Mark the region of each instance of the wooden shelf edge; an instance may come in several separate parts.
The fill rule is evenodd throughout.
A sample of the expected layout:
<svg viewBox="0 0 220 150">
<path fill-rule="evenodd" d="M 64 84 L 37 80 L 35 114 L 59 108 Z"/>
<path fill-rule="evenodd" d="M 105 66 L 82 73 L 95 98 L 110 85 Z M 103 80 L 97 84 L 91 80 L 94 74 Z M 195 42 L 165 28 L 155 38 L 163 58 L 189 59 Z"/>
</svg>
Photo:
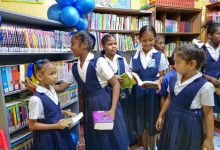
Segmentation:
<svg viewBox="0 0 220 150">
<path fill-rule="evenodd" d="M 96 32 L 109 33 L 113 33 L 126 34 L 139 34 L 139 31 L 137 30 L 133 31 L 135 30 L 98 30 L 90 29 L 87 31 L 92 32 Z"/>
<path fill-rule="evenodd" d="M 139 16 L 148 15 L 152 14 L 152 11 L 147 10 L 143 10 L 127 9 L 112 8 L 104 7 L 96 7 L 94 10 L 95 13 L 103 13 L 103 14 L 105 13 L 110 14 L 108 13 L 113 14 L 123 15 L 127 15 L 129 14 L 131 16 Z"/>
<path fill-rule="evenodd" d="M 220 7 L 220 1 L 218 2 L 206 5 L 206 8 L 211 9 L 213 8 L 211 7 Z"/>
<path fill-rule="evenodd" d="M 165 6 L 157 5 L 153 5 L 148 8 L 148 9 L 156 7 L 157 8 L 160 10 L 164 10 L 162 9 L 166 10 L 169 9 L 169 11 L 174 11 L 172 10 L 181 11 L 187 11 L 196 12 L 200 12 L 203 10 L 199 8 L 193 8 L 179 7 Z"/>
</svg>

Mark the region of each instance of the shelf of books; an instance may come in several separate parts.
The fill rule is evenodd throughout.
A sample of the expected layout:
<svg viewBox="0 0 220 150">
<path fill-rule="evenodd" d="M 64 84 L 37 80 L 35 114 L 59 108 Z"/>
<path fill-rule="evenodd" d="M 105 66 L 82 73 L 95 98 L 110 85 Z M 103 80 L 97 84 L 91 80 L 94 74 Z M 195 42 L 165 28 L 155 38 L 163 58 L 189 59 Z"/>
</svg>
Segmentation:
<svg viewBox="0 0 220 150">
<path fill-rule="evenodd" d="M 104 34 L 108 33 L 115 34 L 118 44 L 119 48 L 118 49 L 123 52 L 135 50 L 137 48 L 139 44 L 138 39 L 138 35 L 139 31 L 142 26 L 152 24 L 152 13 L 151 11 L 143 10 L 143 11 L 127 9 L 122 9 L 108 8 L 96 7 L 93 13 L 89 14 L 88 18 L 89 22 L 90 25 L 88 30 L 93 34 L 94 34 L 97 40 L 97 41 L 95 49 L 97 51 L 101 51 L 102 49 L 101 43 L 100 41 Z"/>
<path fill-rule="evenodd" d="M 196 38 L 200 38 L 200 33 L 201 33 L 200 29 L 201 25 L 201 9 L 187 8 L 175 7 L 163 6 L 159 6 L 155 5 L 157 6 L 152 6 L 147 10 L 152 11 L 153 17 L 152 15 L 153 24 L 155 28 L 157 33 L 160 34 L 164 35 L 165 38 L 167 57 L 171 57 L 173 51 L 176 47 L 181 45 L 185 43 L 191 43 L 192 39 Z"/>
<path fill-rule="evenodd" d="M 30 149 L 33 142 L 32 133 L 28 128 L 27 124 L 28 114 L 28 106 L 29 98 L 33 94 L 20 83 L 24 81 L 27 73 L 29 64 L 40 59 L 49 59 L 56 65 L 57 80 L 60 81 L 70 74 L 71 76 L 71 71 L 72 65 L 71 61 L 75 59 L 70 50 L 71 33 L 68 31 L 73 31 L 73 28 L 67 27 L 57 22 L 29 16 L 0 9 L 0 16 L 2 16 L 2 20 L 0 28 L 0 100 L 0 112 L 1 110 L 0 119 L 0 128 L 4 129 L 8 140 L 10 149 L 16 150 L 19 149 Z M 74 84 L 63 92 L 58 94 L 58 96 L 60 103 L 61 109 L 71 109 L 74 113 L 79 113 L 78 94 L 78 88 L 77 84 Z M 79 136 L 80 126 L 78 122 L 72 129 L 77 136 Z M 32 81 L 37 84 L 36 80 L 32 76 Z"/>
<path fill-rule="evenodd" d="M 220 23 L 220 1 L 212 4 L 207 5 L 206 7 L 205 20 L 212 20 L 214 22 Z M 204 34 L 204 39 L 207 43 L 208 38 L 207 40 L 207 34 Z"/>
</svg>

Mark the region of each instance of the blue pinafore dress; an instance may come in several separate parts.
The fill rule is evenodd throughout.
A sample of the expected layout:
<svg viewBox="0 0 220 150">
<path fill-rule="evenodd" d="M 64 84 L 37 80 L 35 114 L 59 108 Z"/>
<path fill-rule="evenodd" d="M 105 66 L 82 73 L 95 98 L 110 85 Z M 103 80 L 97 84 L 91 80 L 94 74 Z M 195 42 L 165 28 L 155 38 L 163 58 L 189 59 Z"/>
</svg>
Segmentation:
<svg viewBox="0 0 220 150">
<path fill-rule="evenodd" d="M 71 135 L 70 130 L 66 128 L 67 129 L 61 130 L 57 129 L 51 130 L 34 130 L 33 133 L 33 150 L 76 150 L 76 146 L 73 141 Z M 35 92 L 34 95 L 40 98 L 44 109 L 44 113 L 45 117 L 44 119 L 38 119 L 38 122 L 46 124 L 54 124 L 56 123 L 63 118 L 60 107 L 60 103 L 57 105 L 47 96 L 45 94 L 37 92 Z"/>
<path fill-rule="evenodd" d="M 112 103 L 112 92 L 111 87 L 107 86 L 103 88 L 100 84 L 96 74 L 96 68 L 97 60 L 100 58 L 95 58 L 91 60 L 90 61 L 87 70 L 86 78 L 86 82 L 82 81 L 81 77 L 79 75 L 78 71 L 77 64 L 73 64 L 72 74 L 73 72 L 74 77 L 86 96 L 85 102 L 85 106 L 84 110 L 85 110 L 84 130 L 86 150 L 127 150 L 128 148 L 128 137 L 122 111 L 120 105 L 118 105 L 115 113 L 115 117 L 113 130 L 95 130 L 94 127 L 92 113 L 94 111 L 106 111 L 110 110 Z"/>
<path fill-rule="evenodd" d="M 132 117 L 136 119 L 136 120 L 133 125 L 137 136 L 143 133 L 144 129 L 147 129 L 150 136 L 152 136 L 158 133 L 155 126 L 160 110 L 160 97 L 158 93 L 157 95 L 156 89 L 149 88 L 149 89 L 145 88 L 145 89 L 142 88 L 137 84 L 133 86 L 131 94 L 132 96 L 133 115 Z M 157 77 L 158 71 L 159 73 L 159 68 L 161 56 L 161 52 L 153 53 L 151 60 L 148 65 L 146 69 L 143 68 L 140 57 L 140 52 L 139 52 L 137 60 L 132 57 L 133 72 L 137 73 L 142 81 L 146 81 L 146 80 L 150 81 L 154 81 L 158 79 Z"/>
<path fill-rule="evenodd" d="M 201 150 L 204 138 L 203 137 L 203 130 L 202 113 L 201 109 L 190 109 L 193 100 L 201 88 L 207 81 L 207 80 L 202 77 L 199 78 L 195 80 L 184 88 L 178 95 L 175 95 L 174 91 L 176 80 L 177 82 L 177 77 L 173 76 L 170 81 L 169 85 L 170 91 L 171 103 L 166 114 L 162 129 L 159 145 L 159 150 Z"/>
<path fill-rule="evenodd" d="M 129 89 L 121 89 L 120 97 L 120 101 L 119 101 L 121 106 L 125 122 L 129 139 L 129 145 L 134 143 L 135 141 L 134 131 L 133 126 L 133 122 L 136 121 L 131 119 L 133 119 L 132 116 L 132 102 L 131 95 Z M 123 58 L 118 58 L 117 62 L 118 64 L 118 69 L 116 73 L 114 74 L 117 75 L 123 75 L 121 74 L 125 73 L 125 66 Z"/>
<path fill-rule="evenodd" d="M 208 50 L 205 46 L 204 48 L 206 52 L 206 64 L 204 72 L 204 74 L 208 75 L 217 79 L 219 79 L 220 77 L 220 55 L 219 58 L 216 62 L 214 59 L 213 59 Z M 213 112 L 220 113 L 220 95 L 217 95 L 215 92 L 214 95 L 214 99 L 215 105 L 213 110 L 215 111 Z"/>
</svg>

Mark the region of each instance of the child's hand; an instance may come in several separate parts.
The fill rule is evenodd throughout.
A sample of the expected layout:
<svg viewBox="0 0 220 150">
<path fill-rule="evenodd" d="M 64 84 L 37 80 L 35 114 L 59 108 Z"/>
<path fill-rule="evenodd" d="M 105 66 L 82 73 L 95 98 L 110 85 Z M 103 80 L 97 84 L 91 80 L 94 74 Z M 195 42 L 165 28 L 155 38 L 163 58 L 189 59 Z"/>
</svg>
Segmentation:
<svg viewBox="0 0 220 150">
<path fill-rule="evenodd" d="M 118 77 L 118 80 L 121 86 L 124 82 L 124 81 L 121 77 Z"/>
<path fill-rule="evenodd" d="M 214 146 L 213 141 L 207 140 L 205 140 L 203 144 L 202 150 L 214 150 Z"/>
<path fill-rule="evenodd" d="M 159 132 L 161 130 L 163 122 L 163 118 L 161 117 L 159 117 L 156 123 L 156 128 Z"/>
<path fill-rule="evenodd" d="M 107 112 L 106 112 L 105 116 L 111 116 L 114 121 L 115 117 L 115 110 L 111 109 Z"/>
<path fill-rule="evenodd" d="M 25 81 L 22 81 L 21 80 L 22 84 L 24 84 L 27 89 L 33 92 L 33 89 L 37 88 L 36 87 L 29 77 L 27 77 L 26 76 Z"/>
<path fill-rule="evenodd" d="M 65 119 L 62 119 L 58 121 L 57 126 L 58 129 L 66 129 L 64 128 L 68 127 L 70 126 L 63 120 Z"/>
<path fill-rule="evenodd" d="M 71 112 L 71 110 L 69 109 L 65 110 L 62 110 L 64 116 L 71 117 L 73 117 L 77 115 L 76 113 Z"/>
<path fill-rule="evenodd" d="M 154 82 L 157 83 L 158 87 L 157 89 L 157 93 L 159 93 L 161 90 L 161 81 L 159 79 Z"/>
<path fill-rule="evenodd" d="M 218 88 L 219 86 L 220 88 L 220 80 L 213 77 L 209 77 L 209 79 L 208 79 L 214 86 Z"/>
</svg>

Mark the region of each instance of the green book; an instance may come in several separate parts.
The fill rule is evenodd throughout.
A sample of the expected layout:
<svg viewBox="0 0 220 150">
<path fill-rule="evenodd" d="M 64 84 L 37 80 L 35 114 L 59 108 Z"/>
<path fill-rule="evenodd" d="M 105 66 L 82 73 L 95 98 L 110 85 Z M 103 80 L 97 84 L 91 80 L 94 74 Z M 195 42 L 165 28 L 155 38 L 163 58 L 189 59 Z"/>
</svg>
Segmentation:
<svg viewBox="0 0 220 150">
<path fill-rule="evenodd" d="M 122 83 L 121 84 L 121 88 L 124 89 L 128 88 L 132 88 L 133 85 L 137 83 L 136 82 L 132 77 L 131 73 L 127 72 L 125 73 L 121 75 L 120 74 L 120 78 L 122 78 L 124 82 Z"/>
</svg>

